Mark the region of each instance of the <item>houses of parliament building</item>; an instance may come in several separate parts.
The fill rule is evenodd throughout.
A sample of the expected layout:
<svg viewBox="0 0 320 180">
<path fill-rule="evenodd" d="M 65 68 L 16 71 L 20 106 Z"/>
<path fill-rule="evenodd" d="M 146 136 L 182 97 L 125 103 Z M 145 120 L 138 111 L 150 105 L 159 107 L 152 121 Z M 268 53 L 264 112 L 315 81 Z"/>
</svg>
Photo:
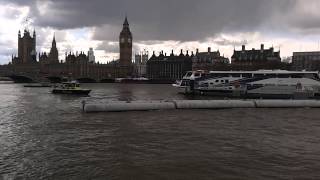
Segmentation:
<svg viewBox="0 0 320 180">
<path fill-rule="evenodd" d="M 82 52 L 71 52 L 65 53 L 65 61 L 59 61 L 59 55 L 54 35 L 51 48 L 49 53 L 44 52 L 42 53 L 37 53 L 36 48 L 36 32 L 33 30 L 32 36 L 29 30 L 25 29 L 22 35 L 19 30 L 18 37 L 18 56 L 12 56 L 11 66 L 14 72 L 19 73 L 23 72 L 37 74 L 35 75 L 46 77 L 69 77 L 75 79 L 90 79 L 99 82 L 105 79 L 111 79 L 131 76 L 133 71 L 132 56 L 132 35 L 127 18 L 126 16 L 119 38 L 120 54 L 120 60 L 110 62 L 106 64 L 97 63 L 91 60 L 93 55 L 92 49 L 88 53 Z"/>
</svg>

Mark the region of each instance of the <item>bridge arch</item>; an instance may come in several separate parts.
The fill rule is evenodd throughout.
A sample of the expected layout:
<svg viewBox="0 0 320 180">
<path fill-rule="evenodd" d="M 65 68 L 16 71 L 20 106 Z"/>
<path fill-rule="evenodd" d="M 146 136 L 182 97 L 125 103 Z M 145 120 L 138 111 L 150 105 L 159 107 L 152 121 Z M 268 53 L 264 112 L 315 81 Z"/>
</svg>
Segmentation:
<svg viewBox="0 0 320 180">
<path fill-rule="evenodd" d="M 97 81 L 95 79 L 87 77 L 84 77 L 76 79 L 79 83 L 97 83 Z"/>
<path fill-rule="evenodd" d="M 61 83 L 63 80 L 63 78 L 58 76 L 47 76 L 49 77 L 45 77 L 52 83 Z"/>
<path fill-rule="evenodd" d="M 32 78 L 27 76 L 21 75 L 9 75 L 5 77 L 8 77 L 14 81 L 16 83 L 31 83 L 35 82 Z"/>
<path fill-rule="evenodd" d="M 115 79 L 109 78 L 104 78 L 106 79 L 102 79 L 98 82 L 103 83 L 114 83 L 115 81 Z"/>
</svg>

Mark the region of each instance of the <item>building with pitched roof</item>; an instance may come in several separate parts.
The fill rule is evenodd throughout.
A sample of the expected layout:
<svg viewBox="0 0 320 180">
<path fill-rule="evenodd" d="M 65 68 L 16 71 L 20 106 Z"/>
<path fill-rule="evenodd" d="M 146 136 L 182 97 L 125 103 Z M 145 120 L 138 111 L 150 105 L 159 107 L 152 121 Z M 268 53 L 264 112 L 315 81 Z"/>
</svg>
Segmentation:
<svg viewBox="0 0 320 180">
<path fill-rule="evenodd" d="M 195 55 L 194 56 L 192 51 L 192 55 L 193 57 L 192 60 L 193 61 L 192 68 L 194 70 L 205 70 L 209 71 L 211 70 L 215 70 L 217 66 L 225 66 L 229 64 L 229 59 L 221 55 L 219 50 L 215 51 L 211 51 L 211 49 L 209 46 L 207 52 L 199 52 L 198 48 Z"/>
<path fill-rule="evenodd" d="M 318 51 L 315 51 L 311 52 L 293 52 L 292 63 L 292 69 L 295 70 L 305 70 L 312 71 L 316 70 L 319 71 L 320 69 L 320 52 Z"/>
<path fill-rule="evenodd" d="M 175 55 L 172 49 L 172 53 L 168 56 L 161 51 L 159 55 L 160 56 L 156 56 L 154 51 L 150 59 L 147 62 L 147 76 L 149 79 L 158 80 L 164 80 L 173 81 L 179 79 L 180 79 L 184 76 L 187 71 L 191 71 L 192 69 L 192 61 L 193 55 L 190 56 L 188 53 L 184 54 L 183 55 L 183 49 L 179 55 Z"/>
<path fill-rule="evenodd" d="M 238 51 L 234 50 L 234 52 L 231 58 L 232 62 L 232 64 L 243 65 L 252 65 L 261 64 L 269 62 L 281 62 L 280 54 L 280 50 L 278 51 L 274 51 L 274 48 L 272 47 L 268 49 L 264 49 L 264 44 L 261 44 L 261 48 L 257 50 L 253 48 L 252 50 L 246 50 L 245 45 L 242 45 L 242 50 Z"/>
<path fill-rule="evenodd" d="M 242 49 L 240 51 L 234 50 L 234 52 L 231 58 L 231 63 L 233 68 L 237 69 L 246 70 L 270 69 L 278 69 L 283 67 L 281 66 L 283 66 L 281 62 L 280 51 L 275 51 L 273 47 L 266 49 L 264 48 L 264 44 L 261 44 L 261 48 L 257 50 L 256 49 L 246 50 L 246 49 L 245 45 L 242 45 Z"/>
</svg>

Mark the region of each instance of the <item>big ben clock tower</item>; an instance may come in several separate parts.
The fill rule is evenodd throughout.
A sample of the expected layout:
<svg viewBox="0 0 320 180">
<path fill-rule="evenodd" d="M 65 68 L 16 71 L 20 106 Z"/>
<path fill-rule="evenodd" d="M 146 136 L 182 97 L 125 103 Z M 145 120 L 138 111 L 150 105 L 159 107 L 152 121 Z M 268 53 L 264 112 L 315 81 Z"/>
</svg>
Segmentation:
<svg viewBox="0 0 320 180">
<path fill-rule="evenodd" d="M 123 66 L 131 66 L 132 64 L 132 34 L 130 31 L 129 24 L 127 18 L 128 17 L 126 17 L 124 22 L 122 31 L 121 32 L 119 37 L 120 53 L 120 65 Z"/>
</svg>

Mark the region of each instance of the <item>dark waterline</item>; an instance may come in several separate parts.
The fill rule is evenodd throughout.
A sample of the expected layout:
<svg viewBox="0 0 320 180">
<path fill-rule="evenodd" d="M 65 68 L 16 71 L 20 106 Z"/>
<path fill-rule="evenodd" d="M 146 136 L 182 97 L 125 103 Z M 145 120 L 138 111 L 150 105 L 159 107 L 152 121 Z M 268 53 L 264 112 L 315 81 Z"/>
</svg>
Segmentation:
<svg viewBox="0 0 320 180">
<path fill-rule="evenodd" d="M 83 114 L 80 108 L 82 100 L 100 102 L 115 100 L 149 100 L 186 99 L 184 95 L 178 95 L 170 85 L 96 84 L 83 85 L 93 89 L 91 97 L 83 97 L 56 95 L 49 93 L 50 88 L 25 88 L 18 84 L 0 84 L 0 179 L 177 179 L 320 179 L 320 113 L 318 109 L 248 109 L 161 111 L 139 112 Z M 205 97 L 187 97 L 193 99 L 197 99 Z"/>
</svg>

